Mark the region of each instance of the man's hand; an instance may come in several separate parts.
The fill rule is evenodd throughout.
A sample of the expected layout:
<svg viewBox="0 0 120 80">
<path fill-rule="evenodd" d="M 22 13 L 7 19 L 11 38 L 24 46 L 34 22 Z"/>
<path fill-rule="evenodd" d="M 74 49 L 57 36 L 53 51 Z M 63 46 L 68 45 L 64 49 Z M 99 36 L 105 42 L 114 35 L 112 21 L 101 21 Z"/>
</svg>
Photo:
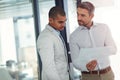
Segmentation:
<svg viewBox="0 0 120 80">
<path fill-rule="evenodd" d="M 86 63 L 86 67 L 89 71 L 93 71 L 97 65 L 97 60 L 94 60 L 90 61 L 87 65 Z"/>
</svg>

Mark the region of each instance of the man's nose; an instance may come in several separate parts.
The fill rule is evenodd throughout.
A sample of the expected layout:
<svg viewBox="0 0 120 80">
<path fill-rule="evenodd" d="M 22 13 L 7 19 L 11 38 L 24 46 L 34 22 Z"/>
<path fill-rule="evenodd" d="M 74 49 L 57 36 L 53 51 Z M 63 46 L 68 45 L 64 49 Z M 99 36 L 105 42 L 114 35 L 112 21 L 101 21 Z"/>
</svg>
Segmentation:
<svg viewBox="0 0 120 80">
<path fill-rule="evenodd" d="M 79 19 L 77 20 L 81 20 L 82 19 L 81 16 L 76 17 Z"/>
<path fill-rule="evenodd" d="M 62 23 L 62 26 L 65 26 L 66 23 L 64 23 L 66 22 Z"/>
</svg>

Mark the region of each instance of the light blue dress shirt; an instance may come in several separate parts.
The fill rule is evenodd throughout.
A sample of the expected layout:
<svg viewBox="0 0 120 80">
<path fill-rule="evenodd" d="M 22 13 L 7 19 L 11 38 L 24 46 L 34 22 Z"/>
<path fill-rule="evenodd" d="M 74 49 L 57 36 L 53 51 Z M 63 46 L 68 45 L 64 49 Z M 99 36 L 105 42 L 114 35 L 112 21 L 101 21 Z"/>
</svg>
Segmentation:
<svg viewBox="0 0 120 80">
<path fill-rule="evenodd" d="M 86 64 L 90 61 L 96 59 L 98 63 L 99 68 L 101 69 L 108 67 L 110 64 L 109 56 L 115 54 L 116 52 L 116 46 L 113 39 L 109 29 L 107 25 L 105 24 L 98 23 L 94 23 L 92 27 L 89 29 L 87 29 L 87 28 L 83 26 L 79 26 L 70 36 L 70 48 L 71 56 L 73 64 L 75 67 L 76 68 L 82 71 L 87 71 Z M 96 71 L 98 68 L 97 66 L 95 69 Z"/>
</svg>

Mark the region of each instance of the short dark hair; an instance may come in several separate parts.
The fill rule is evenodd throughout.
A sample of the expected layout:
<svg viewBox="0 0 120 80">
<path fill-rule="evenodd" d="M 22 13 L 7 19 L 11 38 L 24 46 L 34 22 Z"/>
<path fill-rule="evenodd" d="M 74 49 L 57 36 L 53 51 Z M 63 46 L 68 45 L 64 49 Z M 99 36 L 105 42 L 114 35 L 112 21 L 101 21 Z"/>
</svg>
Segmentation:
<svg viewBox="0 0 120 80">
<path fill-rule="evenodd" d="M 92 3 L 85 1 L 87 2 L 82 2 L 78 1 L 77 4 L 77 8 L 82 8 L 88 10 L 89 14 L 94 13 L 95 7 Z"/>
<path fill-rule="evenodd" d="M 58 6 L 55 6 L 51 8 L 49 12 L 49 18 L 56 18 L 58 14 L 62 16 L 66 16 L 65 12 L 62 8 Z"/>
</svg>

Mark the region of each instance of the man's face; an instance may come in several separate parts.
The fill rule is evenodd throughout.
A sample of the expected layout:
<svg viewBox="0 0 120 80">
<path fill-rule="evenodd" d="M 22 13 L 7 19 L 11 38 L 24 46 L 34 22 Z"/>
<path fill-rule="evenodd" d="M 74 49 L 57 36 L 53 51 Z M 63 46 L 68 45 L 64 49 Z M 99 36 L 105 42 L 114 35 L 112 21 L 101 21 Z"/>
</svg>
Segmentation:
<svg viewBox="0 0 120 80">
<path fill-rule="evenodd" d="M 89 14 L 89 12 L 85 9 L 81 8 L 77 8 L 77 14 L 78 24 L 82 26 L 88 27 L 91 23 L 93 21 L 91 21 L 93 17 L 93 14 Z"/>
<path fill-rule="evenodd" d="M 51 26 L 58 30 L 63 30 L 65 26 L 66 18 L 66 16 L 64 16 L 58 15 L 57 17 L 53 19 L 54 18 L 49 18 L 49 22 Z"/>
</svg>

